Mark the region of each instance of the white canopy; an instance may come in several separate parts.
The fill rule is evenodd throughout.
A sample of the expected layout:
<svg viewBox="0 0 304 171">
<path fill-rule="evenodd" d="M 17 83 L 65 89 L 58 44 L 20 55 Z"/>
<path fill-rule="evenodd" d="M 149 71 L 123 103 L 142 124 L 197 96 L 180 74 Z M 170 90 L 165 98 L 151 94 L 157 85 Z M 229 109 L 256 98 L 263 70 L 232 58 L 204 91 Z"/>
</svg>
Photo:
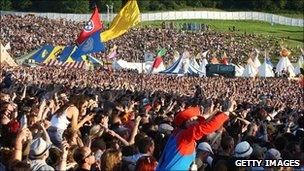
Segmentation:
<svg viewBox="0 0 304 171">
<path fill-rule="evenodd" d="M 276 67 L 276 71 L 275 71 L 280 77 L 283 73 L 284 72 L 288 72 L 290 77 L 291 77 L 295 76 L 294 69 L 294 68 L 290 61 L 288 57 L 281 57 Z"/>
<path fill-rule="evenodd" d="M 200 63 L 199 70 L 200 72 L 201 70 L 202 75 L 206 75 L 206 66 L 208 63 L 207 59 L 205 58 L 204 57 Z"/>
<path fill-rule="evenodd" d="M 254 66 L 249 64 L 248 63 L 245 67 L 243 74 L 243 77 L 255 77 L 257 73 L 257 72 Z"/>
<path fill-rule="evenodd" d="M 261 77 L 274 77 L 274 73 L 272 69 L 272 66 L 267 63 L 266 59 L 265 59 L 263 64 L 258 68 L 258 75 Z"/>
<path fill-rule="evenodd" d="M 300 68 L 303 68 L 304 70 L 304 61 L 303 56 L 302 54 L 299 58 L 295 68 L 294 71 L 296 75 L 300 74 Z"/>
<path fill-rule="evenodd" d="M 8 47 L 6 46 L 5 48 L 1 43 L 0 46 L 0 54 L 1 58 L 0 56 L 1 61 L 0 61 L 1 63 L 5 63 L 9 65 L 10 66 L 18 66 L 14 60 L 7 51 Z"/>
<path fill-rule="evenodd" d="M 124 60 L 120 59 L 118 60 L 113 62 L 112 67 L 114 70 L 129 69 L 137 70 L 140 74 L 142 72 L 146 72 L 146 73 L 151 71 L 151 67 L 153 62 L 149 61 L 149 62 L 142 63 L 138 63 L 128 62 Z"/>
<path fill-rule="evenodd" d="M 245 69 L 243 66 L 239 65 L 238 65 L 231 63 L 231 65 L 235 66 L 235 76 L 238 77 L 242 77 Z"/>
</svg>

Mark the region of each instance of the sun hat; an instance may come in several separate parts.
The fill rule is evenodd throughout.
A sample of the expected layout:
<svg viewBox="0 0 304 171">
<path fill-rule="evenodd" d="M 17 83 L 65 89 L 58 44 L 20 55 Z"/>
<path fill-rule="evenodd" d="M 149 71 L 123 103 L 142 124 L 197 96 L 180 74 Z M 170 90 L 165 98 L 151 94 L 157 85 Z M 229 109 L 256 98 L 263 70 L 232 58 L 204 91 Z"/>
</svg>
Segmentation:
<svg viewBox="0 0 304 171">
<path fill-rule="evenodd" d="M 241 158 L 250 156 L 253 151 L 253 149 L 247 141 L 243 141 L 239 143 L 238 143 L 236 147 L 235 148 L 235 157 L 241 157 Z"/>
<path fill-rule="evenodd" d="M 198 149 L 202 151 L 208 152 L 214 154 L 212 149 L 210 145 L 208 145 L 210 144 L 206 142 L 202 142 L 197 146 L 197 150 Z"/>
<path fill-rule="evenodd" d="M 281 154 L 277 149 L 273 148 L 272 148 L 268 150 L 265 155 L 265 159 L 270 159 L 275 160 L 282 159 Z"/>
<path fill-rule="evenodd" d="M 51 144 L 45 141 L 43 138 L 39 137 L 39 138 L 34 139 L 31 144 L 30 149 L 29 156 L 31 159 L 35 159 L 38 158 L 44 154 L 51 148 Z"/>
<path fill-rule="evenodd" d="M 158 126 L 158 131 L 162 133 L 166 133 L 172 131 L 173 131 L 174 128 L 170 125 L 167 123 L 163 123 Z"/>
</svg>

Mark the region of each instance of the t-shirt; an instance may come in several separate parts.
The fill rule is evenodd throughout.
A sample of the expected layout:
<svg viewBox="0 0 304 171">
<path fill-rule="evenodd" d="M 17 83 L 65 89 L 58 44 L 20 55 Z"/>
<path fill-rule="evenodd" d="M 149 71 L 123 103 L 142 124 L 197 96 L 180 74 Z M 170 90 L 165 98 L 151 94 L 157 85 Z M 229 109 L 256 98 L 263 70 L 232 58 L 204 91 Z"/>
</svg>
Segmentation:
<svg viewBox="0 0 304 171">
<path fill-rule="evenodd" d="M 55 171 L 55 169 L 47 164 L 45 161 L 41 160 L 30 160 L 29 163 L 30 163 L 30 167 L 32 170 L 33 171 Z"/>
</svg>

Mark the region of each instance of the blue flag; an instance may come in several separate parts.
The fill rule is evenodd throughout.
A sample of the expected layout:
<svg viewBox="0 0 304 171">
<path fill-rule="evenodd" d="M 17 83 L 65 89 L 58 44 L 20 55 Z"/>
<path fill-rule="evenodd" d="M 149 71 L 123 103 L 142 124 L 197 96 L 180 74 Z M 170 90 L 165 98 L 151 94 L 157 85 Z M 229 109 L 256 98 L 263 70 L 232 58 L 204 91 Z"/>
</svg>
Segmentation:
<svg viewBox="0 0 304 171">
<path fill-rule="evenodd" d="M 32 56 L 32 60 L 33 59 L 37 62 L 41 63 L 47 58 L 54 48 L 53 46 L 49 45 L 44 45 L 41 49 Z"/>
<path fill-rule="evenodd" d="M 59 61 L 64 62 L 66 61 L 73 51 L 75 47 L 76 46 L 66 46 L 63 50 L 61 54 L 60 55 Z"/>
<path fill-rule="evenodd" d="M 87 54 L 97 52 L 103 52 L 105 51 L 105 47 L 101 39 L 101 34 L 100 30 L 94 33 L 81 44 L 79 46 L 77 49 L 71 56 L 76 62 L 81 61 L 83 61 L 82 60 L 81 56 Z"/>
</svg>

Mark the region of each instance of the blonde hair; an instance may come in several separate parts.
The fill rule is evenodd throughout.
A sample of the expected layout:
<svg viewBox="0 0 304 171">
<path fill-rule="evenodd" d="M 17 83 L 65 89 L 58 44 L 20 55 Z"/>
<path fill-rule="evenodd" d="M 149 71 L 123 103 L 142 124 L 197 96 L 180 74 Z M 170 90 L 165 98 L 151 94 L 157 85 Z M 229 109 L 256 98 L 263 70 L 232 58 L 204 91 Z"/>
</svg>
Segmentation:
<svg viewBox="0 0 304 171">
<path fill-rule="evenodd" d="M 101 157 L 101 170 L 104 171 L 115 171 L 120 170 L 121 158 L 121 152 L 119 150 L 115 149 L 109 149 L 105 151 Z"/>
</svg>

